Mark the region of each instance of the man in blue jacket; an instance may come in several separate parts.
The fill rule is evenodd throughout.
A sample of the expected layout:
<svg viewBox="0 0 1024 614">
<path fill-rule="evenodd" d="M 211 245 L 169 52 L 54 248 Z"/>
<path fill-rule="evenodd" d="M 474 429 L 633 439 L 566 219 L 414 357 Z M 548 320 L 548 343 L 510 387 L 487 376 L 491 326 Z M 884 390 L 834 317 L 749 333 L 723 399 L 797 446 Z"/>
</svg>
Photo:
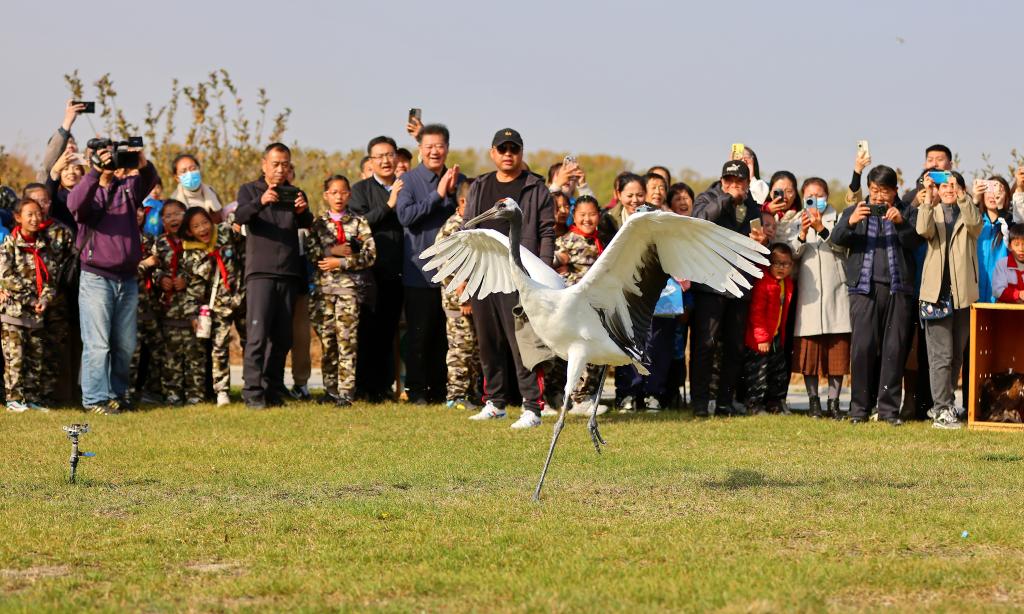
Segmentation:
<svg viewBox="0 0 1024 614">
<path fill-rule="evenodd" d="M 124 169 L 114 169 L 110 148 L 93 152 L 91 169 L 68 195 L 68 209 L 78 225 L 76 249 L 80 249 L 81 271 L 78 296 L 83 349 L 81 369 L 82 403 L 87 411 L 103 414 L 116 414 L 129 405 L 130 365 L 136 342 L 138 287 L 136 275 L 142 252 L 136 211 L 159 180 L 156 170 L 140 150 L 138 173 L 132 176 Z"/>
<path fill-rule="evenodd" d="M 449 145 L 449 130 L 439 123 L 423 126 L 420 136 L 421 164 L 401 177 L 404 184 L 394 209 L 403 228 L 404 261 L 403 274 L 407 330 L 406 365 L 406 388 L 411 403 L 443 402 L 446 392 L 446 363 L 447 341 L 445 325 L 446 317 L 441 305 L 441 290 L 439 285 L 430 281 L 432 274 L 422 270 L 426 261 L 419 258 L 421 252 L 433 244 L 441 227 L 456 209 L 456 197 L 459 185 L 466 179 L 457 166 L 446 168 L 446 161 Z"/>
</svg>

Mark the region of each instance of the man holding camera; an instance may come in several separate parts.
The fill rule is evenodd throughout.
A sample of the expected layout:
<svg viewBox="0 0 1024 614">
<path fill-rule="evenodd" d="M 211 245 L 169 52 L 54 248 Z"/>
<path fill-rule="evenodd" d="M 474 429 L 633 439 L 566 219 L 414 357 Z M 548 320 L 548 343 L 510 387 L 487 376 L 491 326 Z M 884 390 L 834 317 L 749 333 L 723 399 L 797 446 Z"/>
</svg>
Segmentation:
<svg viewBox="0 0 1024 614">
<path fill-rule="evenodd" d="M 305 193 L 289 184 L 288 179 L 292 171 L 290 149 L 282 143 L 272 143 L 265 150 L 262 162 L 262 177 L 258 180 L 242 185 L 238 191 L 235 222 L 246 226 L 246 338 L 243 373 L 243 398 L 250 409 L 261 409 L 284 402 L 279 391 L 285 390 L 283 381 L 285 360 L 292 344 L 292 326 L 294 305 L 305 281 L 304 263 L 299 249 L 298 228 L 310 228 L 313 220 Z"/>
<path fill-rule="evenodd" d="M 135 137 L 125 142 L 113 143 L 108 139 L 89 140 L 91 169 L 68 195 L 68 207 L 78 226 L 76 245 L 81 267 L 78 296 L 83 347 L 81 371 L 82 403 L 86 410 L 102 414 L 116 414 L 129 404 L 130 365 L 136 341 L 136 322 L 138 291 L 136 275 L 142 252 L 136 212 L 148 194 L 159 181 L 157 171 L 143 154 L 141 138 Z"/>
</svg>

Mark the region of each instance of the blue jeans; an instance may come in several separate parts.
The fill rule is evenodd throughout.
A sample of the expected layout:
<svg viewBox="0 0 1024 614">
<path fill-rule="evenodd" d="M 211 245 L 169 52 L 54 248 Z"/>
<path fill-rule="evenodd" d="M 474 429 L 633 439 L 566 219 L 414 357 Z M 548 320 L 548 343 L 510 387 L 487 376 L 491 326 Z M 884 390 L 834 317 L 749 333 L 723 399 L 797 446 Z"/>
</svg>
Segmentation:
<svg viewBox="0 0 1024 614">
<path fill-rule="evenodd" d="M 134 278 L 123 281 L 111 280 L 87 271 L 82 271 L 79 283 L 79 305 L 81 334 L 83 349 L 81 369 L 82 399 L 83 406 L 100 404 L 112 399 L 127 399 L 130 380 L 130 365 L 136 342 L 138 290 L 138 282 Z"/>
</svg>

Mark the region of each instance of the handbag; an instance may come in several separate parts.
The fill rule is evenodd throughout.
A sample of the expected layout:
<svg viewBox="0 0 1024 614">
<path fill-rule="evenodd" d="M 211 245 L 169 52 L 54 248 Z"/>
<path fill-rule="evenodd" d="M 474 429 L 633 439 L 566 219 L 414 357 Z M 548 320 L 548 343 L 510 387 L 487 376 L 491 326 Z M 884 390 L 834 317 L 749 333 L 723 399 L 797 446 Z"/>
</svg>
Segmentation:
<svg viewBox="0 0 1024 614">
<path fill-rule="evenodd" d="M 218 271 L 214 269 L 213 283 L 208 305 L 204 305 L 199 308 L 199 313 L 197 319 L 197 323 L 195 335 L 200 339 L 209 339 L 212 335 L 212 312 L 218 291 L 218 287 L 221 282 Z"/>
<path fill-rule="evenodd" d="M 939 320 L 951 316 L 953 312 L 952 300 L 950 296 L 945 297 L 940 297 L 939 301 L 935 303 L 924 301 L 919 301 L 919 318 L 922 322 L 930 320 Z"/>
</svg>

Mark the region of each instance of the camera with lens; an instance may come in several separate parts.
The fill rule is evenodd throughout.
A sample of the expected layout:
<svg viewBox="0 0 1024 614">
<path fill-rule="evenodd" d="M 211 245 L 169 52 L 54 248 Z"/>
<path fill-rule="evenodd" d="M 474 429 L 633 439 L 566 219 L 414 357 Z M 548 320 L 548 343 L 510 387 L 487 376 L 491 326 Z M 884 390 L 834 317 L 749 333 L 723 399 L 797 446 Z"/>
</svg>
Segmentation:
<svg viewBox="0 0 1024 614">
<path fill-rule="evenodd" d="M 140 161 L 139 149 L 143 148 L 143 137 L 135 136 L 123 141 L 115 141 L 108 138 L 93 138 L 88 141 L 87 146 L 92 152 L 90 159 L 93 165 L 97 168 L 105 170 L 128 169 L 134 169 L 138 168 Z M 100 151 L 109 148 L 111 149 L 111 158 L 109 162 L 104 164 L 99 155 Z"/>
</svg>

